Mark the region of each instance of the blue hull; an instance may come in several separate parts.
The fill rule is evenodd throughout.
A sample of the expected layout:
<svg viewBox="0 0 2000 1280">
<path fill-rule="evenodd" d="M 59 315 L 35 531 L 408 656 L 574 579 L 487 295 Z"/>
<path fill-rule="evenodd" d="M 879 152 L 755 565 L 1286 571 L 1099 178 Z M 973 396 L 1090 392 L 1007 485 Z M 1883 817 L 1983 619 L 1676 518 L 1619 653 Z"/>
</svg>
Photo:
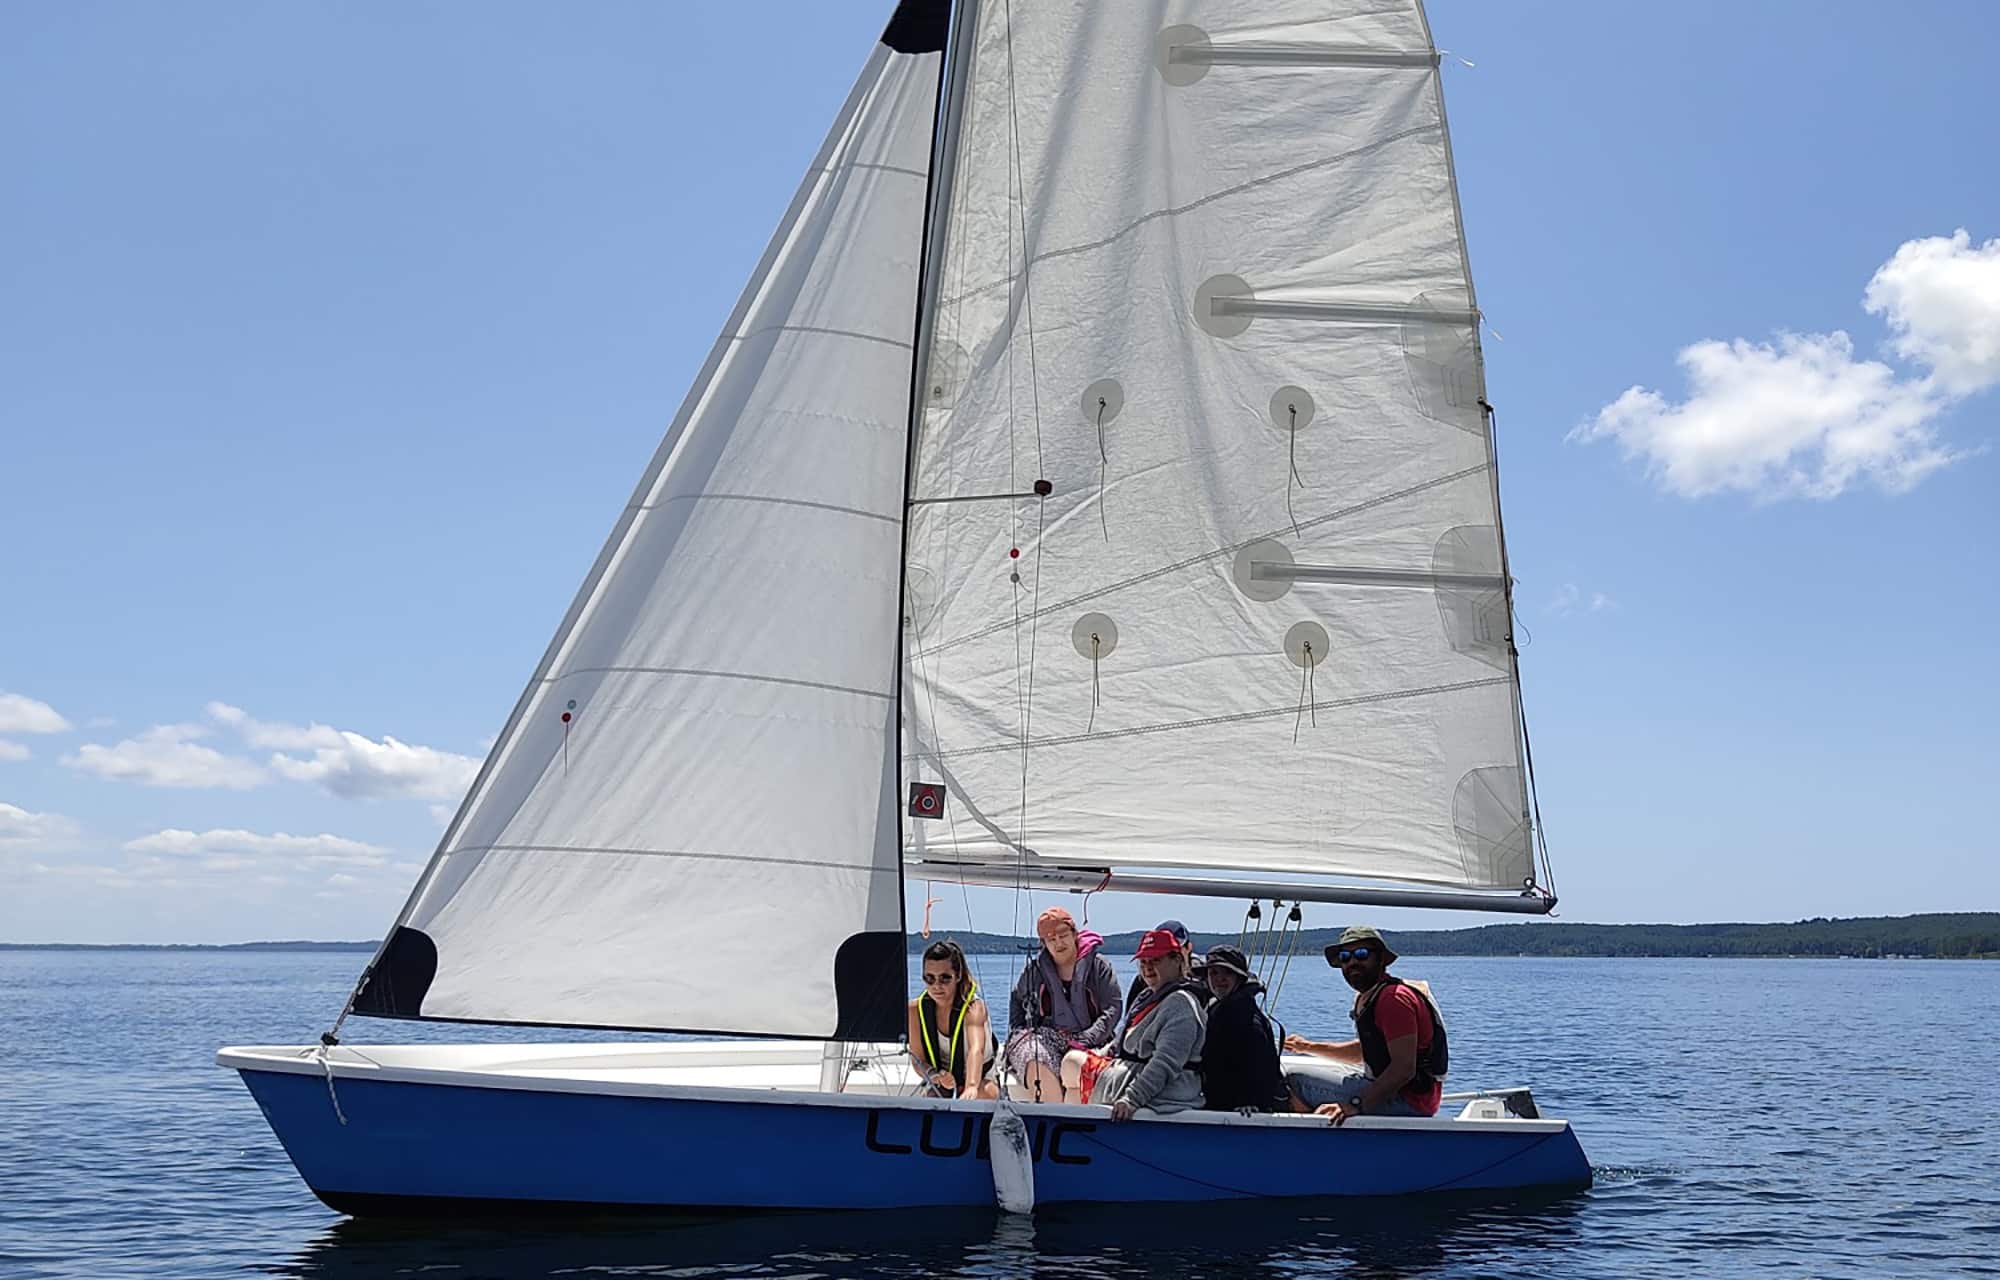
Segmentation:
<svg viewBox="0 0 2000 1280">
<path fill-rule="evenodd" d="M 304 1179 L 321 1200 L 346 1213 L 385 1213 L 542 1206 L 675 1210 L 881 1209 L 939 1205 L 992 1206 L 995 1194 L 985 1142 L 993 1104 L 929 1104 L 894 1098 L 785 1102 L 497 1088 L 340 1078 L 341 1124 L 320 1075 L 243 1069 L 245 1082 Z M 1587 1185 L 1591 1169 L 1567 1125 L 1438 1124 L 1406 1128 L 1264 1123 L 1109 1122 L 1101 1110 L 1053 1106 L 1021 1107 L 1031 1137 L 1038 1204 L 1382 1195 Z"/>
</svg>

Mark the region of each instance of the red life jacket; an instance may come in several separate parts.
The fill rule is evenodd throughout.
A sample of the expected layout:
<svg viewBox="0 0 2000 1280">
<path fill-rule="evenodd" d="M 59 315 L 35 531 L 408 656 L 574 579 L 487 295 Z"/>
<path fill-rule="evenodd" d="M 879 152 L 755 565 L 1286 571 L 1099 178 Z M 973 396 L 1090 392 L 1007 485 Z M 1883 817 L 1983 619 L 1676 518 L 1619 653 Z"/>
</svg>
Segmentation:
<svg viewBox="0 0 2000 1280">
<path fill-rule="evenodd" d="M 1375 1005 L 1389 986 L 1403 986 L 1418 997 L 1431 1022 L 1433 1033 L 1430 1045 L 1419 1048 L 1414 1075 L 1407 1088 L 1428 1089 L 1444 1077 L 1448 1068 L 1448 1049 L 1444 1023 L 1434 1004 L 1420 988 L 1405 983 L 1393 976 L 1385 975 L 1381 983 L 1360 999 L 1352 1013 L 1364 1062 L 1372 1075 L 1381 1076 L 1387 1069 L 1391 1060 L 1386 1037 L 1375 1021 Z"/>
</svg>

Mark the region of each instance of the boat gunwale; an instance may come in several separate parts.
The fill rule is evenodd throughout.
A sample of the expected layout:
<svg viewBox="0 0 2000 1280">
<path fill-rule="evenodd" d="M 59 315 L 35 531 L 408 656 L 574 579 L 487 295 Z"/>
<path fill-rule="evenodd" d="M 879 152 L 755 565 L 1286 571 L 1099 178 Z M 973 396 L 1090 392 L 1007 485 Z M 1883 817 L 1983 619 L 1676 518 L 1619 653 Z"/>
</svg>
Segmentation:
<svg viewBox="0 0 2000 1280">
<path fill-rule="evenodd" d="M 810 1106 L 990 1114 L 998 1108 L 997 1102 L 927 1097 L 914 1094 L 834 1093 L 770 1086 L 740 1087 L 609 1080 L 571 1076 L 514 1074 L 500 1071 L 381 1063 L 322 1055 L 321 1046 L 229 1046 L 216 1051 L 217 1064 L 246 1074 L 255 1071 L 352 1081 L 750 1105 Z M 1398 1117 L 1362 1115 L 1347 1120 L 1342 1129 L 1452 1134 L 1475 1132 L 1520 1135 L 1569 1132 L 1569 1121 L 1558 1118 L 1518 1118 Z M 1292 1129 L 1337 1127 L 1316 1115 L 1188 1110 L 1126 1122 Z M 1021 1115 L 1111 1123 L 1105 1107 L 1082 1104 L 1016 1101 L 1011 1108 Z M 379 1048 L 443 1050 L 470 1046 L 440 1045 L 398 1045 Z M 360 1046 L 338 1046 L 332 1051 L 356 1053 Z"/>
</svg>

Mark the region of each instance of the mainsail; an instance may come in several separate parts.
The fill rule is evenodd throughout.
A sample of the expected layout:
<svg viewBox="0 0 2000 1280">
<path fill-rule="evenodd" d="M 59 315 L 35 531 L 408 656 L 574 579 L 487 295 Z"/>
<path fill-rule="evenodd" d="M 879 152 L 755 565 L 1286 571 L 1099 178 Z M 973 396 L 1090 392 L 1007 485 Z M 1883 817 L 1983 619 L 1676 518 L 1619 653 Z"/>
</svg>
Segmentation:
<svg viewBox="0 0 2000 1280">
<path fill-rule="evenodd" d="M 1266 0 L 1079 5 L 986 0 L 978 17 L 929 332 L 908 546 L 906 767 L 913 783 L 943 788 L 939 816 L 910 819 L 906 852 L 933 874 L 1057 884 L 1054 867 L 1151 868 L 1341 877 L 1520 895 L 1535 886 L 1506 571 L 1478 334 L 1434 49 L 1420 4 Z"/>
<path fill-rule="evenodd" d="M 904 0 L 874 51 L 709 359 L 351 1007 L 378 1016 L 883 1039 L 901 1035 L 905 974 L 897 779 L 897 606 L 918 273 L 945 31 L 946 0 Z M 779 967 L 783 981 L 727 980 Z"/>
</svg>

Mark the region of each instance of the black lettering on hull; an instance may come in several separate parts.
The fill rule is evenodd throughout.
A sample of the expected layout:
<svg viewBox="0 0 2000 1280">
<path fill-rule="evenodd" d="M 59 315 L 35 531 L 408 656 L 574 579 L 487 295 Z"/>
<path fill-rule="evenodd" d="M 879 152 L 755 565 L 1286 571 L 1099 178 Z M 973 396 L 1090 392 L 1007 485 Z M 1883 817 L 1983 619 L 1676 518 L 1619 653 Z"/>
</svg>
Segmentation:
<svg viewBox="0 0 2000 1280">
<path fill-rule="evenodd" d="M 970 1114 L 956 1115 L 925 1110 L 921 1124 L 920 1148 L 925 1155 L 950 1158 L 964 1155 L 972 1149 L 976 1138 L 981 1136 L 981 1128 L 976 1117 Z M 951 1120 L 956 1119 L 961 1123 L 955 1147 L 939 1145 L 934 1138 L 941 1113 L 944 1117 L 943 1126 L 948 1129 Z"/>
<path fill-rule="evenodd" d="M 885 1155 L 906 1156 L 921 1152 L 924 1156 L 947 1159 L 969 1157 L 990 1163 L 992 1116 L 925 1110 L 918 1121 L 915 1143 L 893 1141 L 883 1133 L 885 1127 L 902 1131 L 898 1136 L 908 1136 L 908 1112 L 868 1110 L 864 1140 L 867 1151 Z M 1095 1123 L 1034 1118 L 1028 1125 L 1031 1161 L 1039 1165 L 1045 1157 L 1052 1163 L 1084 1167 L 1092 1163 L 1092 1156 L 1064 1150 L 1063 1140 L 1092 1134 L 1098 1127 Z"/>
<path fill-rule="evenodd" d="M 865 1143 L 868 1150 L 876 1153 L 895 1155 L 910 1155 L 913 1149 L 907 1145 L 886 1143 L 880 1139 L 879 1129 L 882 1113 L 872 1109 L 867 1114 Z"/>
</svg>

